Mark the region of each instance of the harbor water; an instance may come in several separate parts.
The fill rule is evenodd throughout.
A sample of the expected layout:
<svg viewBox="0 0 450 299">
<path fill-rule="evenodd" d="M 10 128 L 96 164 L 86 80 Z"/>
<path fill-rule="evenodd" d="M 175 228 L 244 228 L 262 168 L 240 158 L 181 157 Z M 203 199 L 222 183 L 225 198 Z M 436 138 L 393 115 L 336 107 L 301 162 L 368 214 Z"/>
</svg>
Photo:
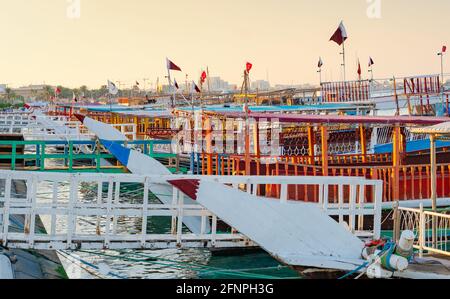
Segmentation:
<svg viewBox="0 0 450 299">
<path fill-rule="evenodd" d="M 100 277 L 113 278 L 153 279 L 216 279 L 286 278 L 299 279 L 299 273 L 281 264 L 263 251 L 254 251 L 233 253 L 223 252 L 212 253 L 207 249 L 165 249 L 161 250 L 85 251 L 63 252 L 63 256 L 68 257 L 69 263 L 64 265 L 76 274 L 78 264 L 91 273 L 92 278 Z M 147 233 L 163 234 L 170 233 L 172 220 L 168 217 L 149 217 Z M 118 233 L 140 233 L 142 218 L 135 218 L 121 217 L 118 221 Z M 143 190 L 141 186 L 127 185 L 121 189 L 121 202 L 135 203 L 142 199 Z M 93 202 L 97 200 L 97 187 L 89 183 L 83 183 L 77 196 L 80 200 Z M 76 225 L 77 233 L 85 232 L 94 233 L 96 229 L 96 217 L 78 217 Z M 43 202 L 52 202 L 52 185 L 42 184 L 38 192 L 39 200 Z M 68 185 L 58 189 L 58 202 L 63 203 L 69 200 L 69 189 Z M 67 222 L 61 217 L 57 217 L 57 231 L 63 231 Z M 44 225 L 50 223 L 50 216 L 40 215 Z M 153 196 L 152 203 L 158 203 L 157 199 Z M 106 197 L 106 187 L 103 195 Z"/>
</svg>

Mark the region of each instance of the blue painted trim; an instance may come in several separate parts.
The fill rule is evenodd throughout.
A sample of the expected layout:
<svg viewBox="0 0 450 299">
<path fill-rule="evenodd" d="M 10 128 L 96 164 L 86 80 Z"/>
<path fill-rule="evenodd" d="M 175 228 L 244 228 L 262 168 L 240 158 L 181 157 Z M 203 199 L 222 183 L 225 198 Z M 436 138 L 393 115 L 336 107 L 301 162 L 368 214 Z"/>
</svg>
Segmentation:
<svg viewBox="0 0 450 299">
<path fill-rule="evenodd" d="M 428 150 L 430 149 L 430 142 L 429 138 L 424 140 L 420 140 L 407 142 L 407 144 L 406 148 L 407 152 L 414 152 Z M 375 146 L 375 154 L 379 154 L 392 153 L 393 147 L 393 143 L 388 143 L 390 144 L 379 145 Z M 444 141 L 437 141 L 436 144 L 437 148 L 450 147 L 450 142 Z"/>
<path fill-rule="evenodd" d="M 110 153 L 116 157 L 123 165 L 127 166 L 130 158 L 131 150 L 123 146 L 116 142 L 105 140 L 100 140 L 100 141 Z"/>
</svg>

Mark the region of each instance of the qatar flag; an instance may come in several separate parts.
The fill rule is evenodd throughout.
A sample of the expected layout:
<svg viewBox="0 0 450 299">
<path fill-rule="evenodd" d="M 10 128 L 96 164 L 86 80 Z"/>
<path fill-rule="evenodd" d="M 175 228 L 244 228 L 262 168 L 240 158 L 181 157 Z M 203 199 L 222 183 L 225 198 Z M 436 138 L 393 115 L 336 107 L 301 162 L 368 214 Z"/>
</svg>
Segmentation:
<svg viewBox="0 0 450 299">
<path fill-rule="evenodd" d="M 362 71 L 360 62 L 358 59 L 358 71 L 357 72 L 360 78 L 361 78 Z"/>
<path fill-rule="evenodd" d="M 201 93 L 201 92 L 200 88 L 196 85 L 194 81 L 193 80 L 192 85 L 193 91 L 194 89 L 197 93 Z"/>
<path fill-rule="evenodd" d="M 323 62 L 321 57 L 319 57 L 318 67 L 321 68 L 323 66 Z"/>
<path fill-rule="evenodd" d="M 73 94 L 72 101 L 77 102 L 78 102 L 78 100 L 74 91 Z"/>
<path fill-rule="evenodd" d="M 338 28 L 331 38 L 330 37 L 330 41 L 334 41 L 335 42 L 339 45 L 342 45 L 348 37 L 343 21 L 342 20 Z"/>
<path fill-rule="evenodd" d="M 442 48 L 442 53 L 445 53 L 447 49 L 448 48 L 444 45 Z"/>
<path fill-rule="evenodd" d="M 167 67 L 169 70 L 178 71 L 182 71 L 180 67 L 177 66 L 177 65 L 167 58 L 166 57 Z"/>
</svg>

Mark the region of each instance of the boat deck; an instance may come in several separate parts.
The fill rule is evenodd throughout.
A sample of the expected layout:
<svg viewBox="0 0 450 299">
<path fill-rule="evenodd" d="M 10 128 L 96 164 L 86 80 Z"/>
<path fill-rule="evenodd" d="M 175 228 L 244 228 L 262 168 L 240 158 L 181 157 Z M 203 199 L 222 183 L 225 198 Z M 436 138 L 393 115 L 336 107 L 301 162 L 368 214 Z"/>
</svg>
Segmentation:
<svg viewBox="0 0 450 299">
<path fill-rule="evenodd" d="M 417 258 L 416 261 L 418 263 L 412 263 L 408 268 L 408 270 L 402 273 L 396 273 L 395 276 L 400 278 L 413 279 L 450 279 L 450 256 L 436 255 L 430 255 L 423 258 Z"/>
</svg>

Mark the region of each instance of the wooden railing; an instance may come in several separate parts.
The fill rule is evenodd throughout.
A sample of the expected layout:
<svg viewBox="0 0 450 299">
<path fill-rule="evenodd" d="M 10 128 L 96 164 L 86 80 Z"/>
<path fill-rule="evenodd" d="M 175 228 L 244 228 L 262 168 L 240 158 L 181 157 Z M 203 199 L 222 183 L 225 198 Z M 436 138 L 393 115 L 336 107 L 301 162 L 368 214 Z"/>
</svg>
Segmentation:
<svg viewBox="0 0 450 299">
<path fill-rule="evenodd" d="M 369 179 L 378 179 L 383 181 L 383 202 L 392 202 L 398 200 L 419 200 L 431 198 L 431 168 L 430 164 L 410 165 L 399 166 L 399 175 L 398 180 L 394 179 L 395 170 L 391 161 L 391 155 L 387 154 L 378 155 L 350 155 L 330 157 L 327 168 L 328 176 L 363 177 Z M 273 158 L 267 157 L 257 158 L 251 157 L 251 175 L 266 176 L 323 176 L 324 170 L 322 166 L 320 157 L 306 157 L 283 157 Z M 245 162 L 242 156 L 233 156 L 213 154 L 197 154 L 197 161 L 194 165 L 194 172 L 203 175 L 245 175 Z M 438 192 L 438 198 L 450 198 L 450 163 L 438 164 L 437 180 Z M 302 200 L 300 194 L 314 192 L 310 190 L 296 191 L 296 199 Z M 275 188 L 266 188 L 266 192 L 277 192 Z M 332 198 L 337 198 L 337 191 L 332 190 Z M 317 196 L 309 196 L 308 198 L 317 198 Z"/>
</svg>

